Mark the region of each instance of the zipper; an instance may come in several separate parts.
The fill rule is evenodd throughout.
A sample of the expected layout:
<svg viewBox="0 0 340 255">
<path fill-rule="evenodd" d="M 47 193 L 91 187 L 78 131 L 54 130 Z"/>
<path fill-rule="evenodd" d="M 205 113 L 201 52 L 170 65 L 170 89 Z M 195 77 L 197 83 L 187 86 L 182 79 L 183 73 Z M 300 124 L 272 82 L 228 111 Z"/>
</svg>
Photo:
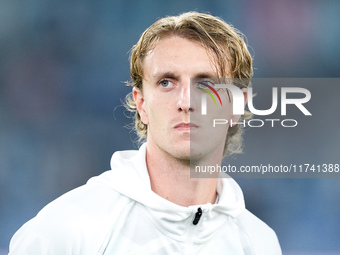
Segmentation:
<svg viewBox="0 0 340 255">
<path fill-rule="evenodd" d="M 193 221 L 189 222 L 187 236 L 186 244 L 182 254 L 189 255 L 193 254 L 193 240 L 196 235 L 198 230 L 198 226 L 197 226 L 201 219 L 203 214 L 203 211 L 201 207 L 198 207 L 195 211 L 193 210 L 194 215 L 195 213 Z"/>
<path fill-rule="evenodd" d="M 193 221 L 193 225 L 197 225 L 202 215 L 202 209 L 199 207 L 197 210 L 196 215 L 195 213 L 195 217 Z"/>
</svg>

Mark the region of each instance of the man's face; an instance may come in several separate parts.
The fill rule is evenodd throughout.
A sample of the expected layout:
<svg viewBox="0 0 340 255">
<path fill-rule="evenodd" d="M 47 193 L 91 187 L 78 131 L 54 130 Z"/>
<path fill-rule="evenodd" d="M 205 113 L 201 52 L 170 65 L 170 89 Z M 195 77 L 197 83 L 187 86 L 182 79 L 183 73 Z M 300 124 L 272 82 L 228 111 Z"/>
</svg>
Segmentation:
<svg viewBox="0 0 340 255">
<path fill-rule="evenodd" d="M 166 153 L 178 159 L 185 160 L 209 156 L 216 152 L 221 158 L 223 151 L 228 125 L 221 125 L 215 128 L 212 126 L 214 118 L 221 118 L 230 119 L 232 116 L 232 108 L 226 92 L 220 95 L 223 102 L 223 107 L 215 107 L 208 99 L 208 109 L 210 110 L 206 116 L 202 117 L 201 112 L 201 90 L 194 87 L 197 85 L 189 83 L 191 78 L 205 78 L 206 80 L 217 77 L 216 71 L 205 48 L 196 42 L 176 36 L 171 36 L 162 39 L 156 45 L 154 49 L 150 51 L 143 61 L 143 91 L 134 88 L 134 96 L 141 119 L 143 123 L 148 125 L 148 134 L 147 141 L 149 146 Z"/>
</svg>

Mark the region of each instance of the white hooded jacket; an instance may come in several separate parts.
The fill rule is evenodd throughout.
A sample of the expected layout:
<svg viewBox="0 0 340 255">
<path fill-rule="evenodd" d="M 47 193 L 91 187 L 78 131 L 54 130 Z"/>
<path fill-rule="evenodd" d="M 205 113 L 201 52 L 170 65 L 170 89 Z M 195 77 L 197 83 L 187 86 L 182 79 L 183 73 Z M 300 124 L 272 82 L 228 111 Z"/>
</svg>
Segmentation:
<svg viewBox="0 0 340 255">
<path fill-rule="evenodd" d="M 282 254 L 276 235 L 273 230 L 246 209 L 241 189 L 233 179 L 229 178 L 220 179 L 217 190 L 219 199 L 216 204 L 211 204 L 183 207 L 170 202 L 154 193 L 151 188 L 145 160 L 146 143 L 137 151 L 126 151 L 116 152 L 111 159 L 111 170 L 89 180 L 87 184 L 65 194 L 49 204 L 39 212 L 37 216 L 22 226 L 13 237 L 10 244 L 10 255 L 112 255 L 117 254 L 121 255 L 212 254 L 240 254 L 273 255 Z M 200 217 L 197 213 L 199 207 L 202 212 Z M 193 224 L 196 217 L 197 225 Z"/>
</svg>

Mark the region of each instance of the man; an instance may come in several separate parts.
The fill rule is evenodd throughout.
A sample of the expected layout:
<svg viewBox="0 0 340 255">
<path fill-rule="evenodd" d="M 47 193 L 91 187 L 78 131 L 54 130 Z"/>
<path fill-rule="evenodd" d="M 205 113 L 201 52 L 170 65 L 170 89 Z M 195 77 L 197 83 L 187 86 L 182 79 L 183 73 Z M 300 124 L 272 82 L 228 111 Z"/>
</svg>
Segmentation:
<svg viewBox="0 0 340 255">
<path fill-rule="evenodd" d="M 10 246 L 10 254 L 56 254 L 191 254 L 282 254 L 276 235 L 268 226 L 245 209 L 241 188 L 230 178 L 190 178 L 190 169 L 192 165 L 209 165 L 220 164 L 229 147 L 240 145 L 240 126 L 219 127 L 204 145 L 198 137 L 211 129 L 211 121 L 214 117 L 222 115 L 236 123 L 240 117 L 232 113 L 232 99 L 227 91 L 221 91 L 221 107 L 213 109 L 206 118 L 201 118 L 199 98 L 191 95 L 199 95 L 197 87 L 208 87 L 214 78 L 250 78 L 252 74 L 252 60 L 245 44 L 236 29 L 215 17 L 205 14 L 190 12 L 179 16 L 160 19 L 147 29 L 132 50 L 131 60 L 132 94 L 127 99 L 127 107 L 136 114 L 135 127 L 140 137 L 147 140 L 138 151 L 128 151 L 116 152 L 111 159 L 111 170 L 89 180 L 87 184 L 66 194 L 49 204 L 34 218 L 23 226 L 12 238 Z M 243 88 L 245 99 L 247 94 Z"/>
</svg>

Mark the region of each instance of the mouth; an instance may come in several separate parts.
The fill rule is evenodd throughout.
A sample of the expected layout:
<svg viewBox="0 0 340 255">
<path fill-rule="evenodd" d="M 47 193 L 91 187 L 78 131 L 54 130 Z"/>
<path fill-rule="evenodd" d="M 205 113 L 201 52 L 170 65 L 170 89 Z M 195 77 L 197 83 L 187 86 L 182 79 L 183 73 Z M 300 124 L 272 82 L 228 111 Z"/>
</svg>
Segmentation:
<svg viewBox="0 0 340 255">
<path fill-rule="evenodd" d="M 185 122 L 177 124 L 174 128 L 177 130 L 184 131 L 189 131 L 193 129 L 198 128 L 198 126 L 196 124 L 192 123 L 183 123 Z"/>
</svg>

